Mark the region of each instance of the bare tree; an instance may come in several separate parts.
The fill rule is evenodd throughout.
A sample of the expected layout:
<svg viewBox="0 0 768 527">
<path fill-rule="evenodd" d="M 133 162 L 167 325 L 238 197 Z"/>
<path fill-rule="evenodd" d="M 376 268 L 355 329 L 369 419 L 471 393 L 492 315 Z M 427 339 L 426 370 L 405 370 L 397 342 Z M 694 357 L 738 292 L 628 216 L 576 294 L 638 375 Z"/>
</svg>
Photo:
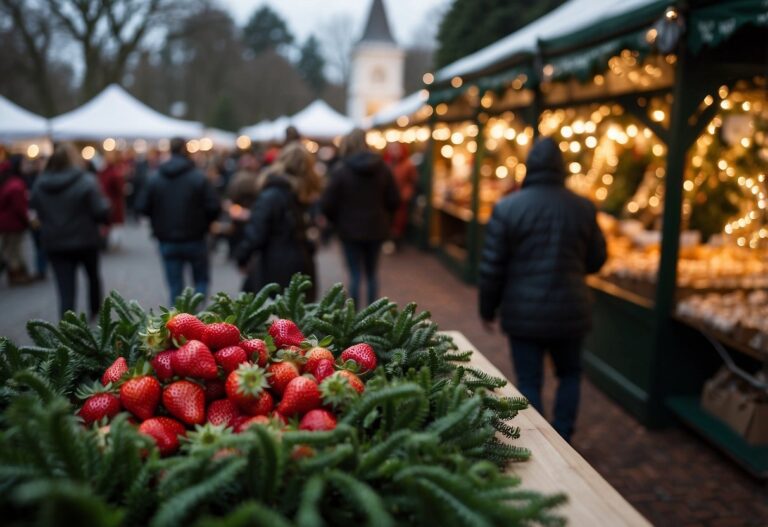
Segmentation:
<svg viewBox="0 0 768 527">
<path fill-rule="evenodd" d="M 317 33 L 320 37 L 322 49 L 329 69 L 329 75 L 333 80 L 341 83 L 346 87 L 350 78 L 352 51 L 357 39 L 354 33 L 349 30 L 355 26 L 353 18 L 349 15 L 341 13 L 337 13 L 324 21 L 319 25 Z"/>
</svg>

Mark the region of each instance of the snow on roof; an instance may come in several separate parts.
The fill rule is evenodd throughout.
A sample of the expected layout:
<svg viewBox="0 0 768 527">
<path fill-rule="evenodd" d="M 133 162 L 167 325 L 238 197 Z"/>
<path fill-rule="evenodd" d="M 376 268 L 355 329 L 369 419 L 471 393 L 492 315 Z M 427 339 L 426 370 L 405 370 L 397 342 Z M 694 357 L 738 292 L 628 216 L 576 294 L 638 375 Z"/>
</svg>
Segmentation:
<svg viewBox="0 0 768 527">
<path fill-rule="evenodd" d="M 13 103 L 0 95 L 0 139 L 11 140 L 46 136 L 48 132 L 48 120 L 33 113 Z"/>
<path fill-rule="evenodd" d="M 349 133 L 354 126 L 351 120 L 331 108 L 328 104 L 321 100 L 316 100 L 299 112 L 290 117 L 284 116 L 278 118 L 273 121 L 266 120 L 240 130 L 241 134 L 249 137 L 254 141 L 281 141 L 285 139 L 285 131 L 288 126 L 296 127 L 300 135 L 311 139 L 328 140 Z"/>
<path fill-rule="evenodd" d="M 99 140 L 111 137 L 116 138 L 164 139 L 178 136 L 188 138 L 194 138 L 203 136 L 203 126 L 198 122 L 175 119 L 165 115 L 149 107 L 131 95 L 118 85 L 112 84 L 92 99 L 78 108 L 51 120 L 52 136 L 57 139 Z"/>
<path fill-rule="evenodd" d="M 518 55 L 532 54 L 536 52 L 538 41 L 561 37 L 584 29 L 605 20 L 628 13 L 653 3 L 658 0 L 570 0 L 549 13 L 539 18 L 517 31 L 478 51 L 447 65 L 436 73 L 436 82 L 443 82 L 454 77 L 477 73 Z"/>
<path fill-rule="evenodd" d="M 400 116 L 410 116 L 417 112 L 426 102 L 425 92 L 422 90 L 413 93 L 398 101 L 386 107 L 372 116 L 371 123 L 373 127 L 389 124 L 396 121 Z"/>
</svg>

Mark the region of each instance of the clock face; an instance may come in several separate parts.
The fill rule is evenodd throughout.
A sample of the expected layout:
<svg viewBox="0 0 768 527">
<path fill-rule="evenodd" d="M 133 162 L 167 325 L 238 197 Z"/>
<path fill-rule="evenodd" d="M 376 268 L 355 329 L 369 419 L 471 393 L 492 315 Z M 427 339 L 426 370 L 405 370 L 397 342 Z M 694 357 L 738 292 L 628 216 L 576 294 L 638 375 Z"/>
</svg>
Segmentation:
<svg viewBox="0 0 768 527">
<path fill-rule="evenodd" d="M 381 84 L 385 83 L 387 79 L 387 75 L 385 70 L 382 66 L 377 66 L 372 70 L 371 75 L 371 81 L 376 84 Z"/>
</svg>

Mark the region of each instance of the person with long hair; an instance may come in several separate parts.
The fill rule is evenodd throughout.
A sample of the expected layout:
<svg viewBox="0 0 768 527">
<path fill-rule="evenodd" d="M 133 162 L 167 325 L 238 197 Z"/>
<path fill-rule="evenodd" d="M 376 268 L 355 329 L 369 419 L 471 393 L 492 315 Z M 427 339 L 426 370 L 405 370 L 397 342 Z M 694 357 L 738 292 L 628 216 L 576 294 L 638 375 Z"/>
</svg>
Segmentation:
<svg viewBox="0 0 768 527">
<path fill-rule="evenodd" d="M 47 255 L 55 276 L 61 315 L 75 308 L 77 267 L 83 266 L 87 275 L 89 287 L 89 305 L 91 318 L 96 316 L 101 306 L 102 292 L 99 263 L 100 225 L 108 222 L 110 215 L 109 203 L 102 194 L 95 176 L 85 171 L 77 152 L 70 143 L 56 144 L 43 173 L 37 179 L 31 193 L 31 206 L 36 210 L 40 223 L 41 244 Z"/>
<path fill-rule="evenodd" d="M 340 147 L 340 160 L 331 170 L 329 183 L 321 200 L 321 211 L 333 225 L 342 243 L 344 254 L 350 277 L 349 294 L 357 304 L 360 299 L 361 266 L 366 275 L 368 304 L 372 303 L 378 295 L 377 267 L 382 244 L 389 237 L 393 215 L 400 203 L 399 193 L 391 171 L 381 157 L 368 149 L 364 130 L 355 129 L 342 140 Z"/>
<path fill-rule="evenodd" d="M 29 283 L 32 279 L 28 274 L 25 260 L 23 255 L 22 246 L 24 235 L 29 226 L 28 193 L 25 184 L 21 177 L 21 156 L 15 154 L 7 161 L 0 162 L 0 263 L 7 268 L 8 281 L 9 285 L 21 285 Z"/>
<path fill-rule="evenodd" d="M 246 291 L 259 291 L 264 285 L 274 282 L 286 287 L 295 273 L 302 273 L 315 278 L 314 245 L 308 237 L 309 219 L 308 208 L 319 195 L 320 181 L 314 167 L 314 157 L 298 142 L 292 142 L 284 147 L 275 162 L 260 175 L 257 184 L 258 195 L 250 210 L 250 217 L 245 228 L 243 239 L 235 253 L 235 258 L 246 279 L 242 289 Z"/>
</svg>

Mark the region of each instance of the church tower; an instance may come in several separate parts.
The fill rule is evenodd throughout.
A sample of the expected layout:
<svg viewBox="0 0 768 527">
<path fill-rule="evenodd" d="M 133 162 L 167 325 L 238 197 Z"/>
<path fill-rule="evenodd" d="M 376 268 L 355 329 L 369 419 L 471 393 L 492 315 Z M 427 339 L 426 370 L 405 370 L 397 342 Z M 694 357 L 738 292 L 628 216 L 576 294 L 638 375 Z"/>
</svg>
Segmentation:
<svg viewBox="0 0 768 527">
<path fill-rule="evenodd" d="M 348 116 L 357 124 L 362 124 L 365 119 L 388 105 L 403 98 L 405 51 L 398 46 L 391 33 L 384 6 L 383 0 L 373 0 L 372 5 L 362 37 L 353 50 L 347 109 Z"/>
</svg>

